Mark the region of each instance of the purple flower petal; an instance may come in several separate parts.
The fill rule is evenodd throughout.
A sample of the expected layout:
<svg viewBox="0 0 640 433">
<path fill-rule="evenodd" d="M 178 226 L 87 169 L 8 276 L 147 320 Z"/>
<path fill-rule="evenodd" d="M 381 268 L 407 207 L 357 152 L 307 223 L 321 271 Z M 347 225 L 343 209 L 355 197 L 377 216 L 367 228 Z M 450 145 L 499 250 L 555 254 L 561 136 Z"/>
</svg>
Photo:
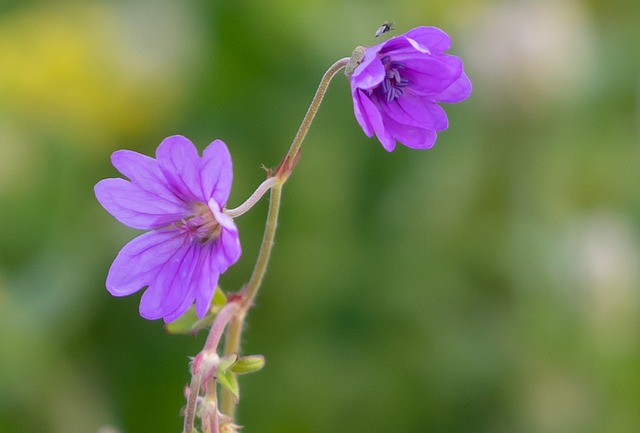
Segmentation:
<svg viewBox="0 0 640 433">
<path fill-rule="evenodd" d="M 135 238 L 125 245 L 118 254 L 109 271 L 106 282 L 107 289 L 113 296 L 126 296 L 135 292 L 152 283 L 158 273 L 184 241 L 183 235 L 176 230 L 165 230 L 161 231 L 151 231 Z"/>
<path fill-rule="evenodd" d="M 179 205 L 182 201 L 170 190 L 156 160 L 140 153 L 127 150 L 121 150 L 113 153 L 111 159 L 115 168 L 128 178 L 141 189 L 149 192 L 157 196 L 162 199 Z"/>
<path fill-rule="evenodd" d="M 221 272 L 225 271 L 234 263 L 238 260 L 241 254 L 241 247 L 237 230 L 223 229 L 217 242 L 213 244 L 214 252 L 217 259 L 217 269 Z"/>
<path fill-rule="evenodd" d="M 395 54 L 399 53 L 416 52 L 416 48 L 412 44 L 410 40 L 405 37 L 405 35 L 399 35 L 391 38 L 382 44 L 379 51 L 378 56 L 382 57 L 391 53 Z"/>
<path fill-rule="evenodd" d="M 223 207 L 226 203 L 230 193 L 233 177 L 231 156 L 225 144 L 220 140 L 215 140 L 204 150 L 201 162 L 200 175 L 200 182 L 202 189 L 202 197 L 205 202 L 212 198 Z"/>
<path fill-rule="evenodd" d="M 472 88 L 472 85 L 467 75 L 464 72 L 461 77 L 453 83 L 442 92 L 434 97 L 438 102 L 450 103 L 455 103 L 464 100 L 470 96 Z"/>
<path fill-rule="evenodd" d="M 238 260 L 241 254 L 241 247 L 237 227 L 232 219 L 228 216 L 220 211 L 216 203 L 210 200 L 209 207 L 216 219 L 222 227 L 219 238 L 213 243 L 212 247 L 218 260 L 217 264 L 217 268 L 220 272 L 224 272 L 227 268 Z"/>
<path fill-rule="evenodd" d="M 413 149 L 428 149 L 433 147 L 438 134 L 432 130 L 400 124 L 391 119 L 389 119 L 384 123 L 394 138 L 406 146 Z"/>
<path fill-rule="evenodd" d="M 439 106 L 433 102 L 418 96 L 408 94 L 389 103 L 383 103 L 384 113 L 399 124 L 438 131 L 448 128 L 448 120 L 445 111 Z"/>
<path fill-rule="evenodd" d="M 367 136 L 370 138 L 373 136 L 373 127 L 371 121 L 367 115 L 365 114 L 365 110 L 361 102 L 361 98 L 368 98 L 358 89 L 354 89 L 352 93 L 354 104 L 354 113 L 357 121 Z M 381 117 L 380 120 L 381 123 Z"/>
<path fill-rule="evenodd" d="M 434 55 L 440 54 L 448 50 L 451 44 L 451 39 L 445 32 L 438 28 L 426 26 L 422 26 L 411 30 L 405 34 L 405 37 L 414 41 L 418 44 L 429 49 L 430 53 Z"/>
<path fill-rule="evenodd" d="M 385 69 L 377 54 L 384 44 L 380 44 L 373 47 L 368 48 L 363 59 L 350 78 L 351 79 L 352 87 L 357 87 L 363 89 L 369 89 L 380 84 L 385 76 Z"/>
<path fill-rule="evenodd" d="M 372 101 L 372 100 L 361 92 L 359 100 L 363 107 L 366 118 L 370 121 L 376 135 L 385 149 L 392 152 L 395 148 L 395 141 L 391 135 L 386 131 L 382 115 L 379 109 Z"/>
<path fill-rule="evenodd" d="M 158 147 L 156 153 L 156 157 L 160 168 L 170 188 L 177 196 L 186 201 L 204 201 L 198 168 L 200 163 L 200 159 L 197 150 L 191 141 L 182 136 L 177 135 L 166 138 Z"/>
<path fill-rule="evenodd" d="M 217 222 L 224 228 L 232 230 L 237 230 L 236 226 L 232 218 L 222 212 L 221 207 L 212 197 L 207 203 L 208 208 L 212 213 Z"/>
<path fill-rule="evenodd" d="M 195 299 L 195 295 L 191 281 L 196 267 L 199 246 L 191 244 L 183 245 L 176 249 L 170 258 L 161 268 L 157 274 L 155 280 L 142 295 L 140 303 L 140 313 L 142 317 L 151 320 L 163 318 L 168 322 L 173 321 L 185 312 Z"/>
<path fill-rule="evenodd" d="M 197 289 L 195 295 L 196 313 L 199 318 L 203 318 L 206 314 L 209 308 L 217 286 L 220 273 L 222 272 L 215 265 L 216 256 L 214 255 L 213 244 L 207 248 L 203 248 L 199 257 L 199 263 L 200 271 L 197 282 Z"/>
<path fill-rule="evenodd" d="M 115 178 L 113 179 L 105 179 L 97 183 L 94 188 L 95 195 L 101 205 L 119 221 L 127 226 L 138 229 L 154 229 L 168 225 L 187 216 L 191 210 L 182 202 L 175 203 L 157 195 L 153 192 L 141 189 L 138 185 L 122 179 Z"/>
<path fill-rule="evenodd" d="M 426 95 L 433 95 L 441 92 L 448 87 L 460 77 L 463 72 L 463 68 L 461 60 L 454 56 L 443 55 L 438 57 L 426 56 L 414 57 L 411 59 L 402 60 L 406 67 L 403 77 L 406 77 L 409 81 L 411 90 L 415 93 Z"/>
<path fill-rule="evenodd" d="M 135 228 L 155 229 L 132 240 L 122 249 L 114 261 L 107 277 L 107 289 L 115 296 L 125 296 L 147 287 L 140 300 L 140 315 L 148 319 L 163 319 L 169 323 L 183 314 L 195 303 L 197 315 L 201 318 L 206 314 L 221 273 L 239 259 L 241 251 L 237 227 L 233 221 L 223 210 L 230 193 L 232 178 L 232 162 L 226 145 L 217 139 L 207 147 L 200 159 L 194 145 L 184 137 L 174 136 L 165 139 L 157 149 L 157 160 L 131 151 L 119 151 L 114 153 L 112 160 L 115 167 L 131 180 L 117 179 L 104 179 L 95 186 L 96 197 L 103 207 L 121 222 Z"/>
<path fill-rule="evenodd" d="M 385 42 L 366 49 L 364 59 L 349 78 L 356 119 L 366 135 L 370 137 L 374 133 L 387 151 L 393 151 L 397 141 L 410 148 L 423 149 L 432 147 L 437 137 L 436 131 L 444 130 L 449 126 L 445 111 L 437 104 L 441 102 L 458 102 L 468 97 L 471 91 L 471 84 L 463 69 L 462 61 L 457 57 L 443 53 L 450 48 L 451 41 L 448 35 L 436 27 L 418 27 L 405 34 L 392 38 Z"/>
</svg>

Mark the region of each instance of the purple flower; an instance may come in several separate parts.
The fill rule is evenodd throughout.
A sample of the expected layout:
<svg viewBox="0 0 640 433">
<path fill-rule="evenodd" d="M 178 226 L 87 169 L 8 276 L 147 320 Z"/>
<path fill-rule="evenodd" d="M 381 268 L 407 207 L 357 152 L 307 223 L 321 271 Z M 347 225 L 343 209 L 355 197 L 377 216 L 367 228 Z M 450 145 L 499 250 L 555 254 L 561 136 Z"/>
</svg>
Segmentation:
<svg viewBox="0 0 640 433">
<path fill-rule="evenodd" d="M 448 121 L 445 111 L 437 104 L 461 102 L 471 94 L 471 84 L 458 57 L 443 53 L 450 47 L 451 41 L 447 34 L 435 27 L 418 27 L 403 35 L 392 38 L 380 44 L 367 48 L 362 60 L 350 77 L 356 119 L 368 137 L 372 137 L 374 133 L 388 152 L 395 150 L 396 140 L 408 147 L 416 149 L 426 149 L 432 147 L 439 131 L 448 128 Z"/>
<path fill-rule="evenodd" d="M 112 163 L 129 181 L 119 178 L 105 179 L 96 184 L 95 193 L 100 204 L 119 221 L 132 228 L 152 230 L 128 242 L 118 254 L 109 271 L 106 282 L 107 289 L 113 296 L 125 296 L 147 287 L 140 300 L 140 315 L 147 319 L 163 318 L 166 323 L 181 317 L 195 301 L 197 315 L 200 319 L 206 314 L 221 274 L 239 259 L 241 252 L 237 227 L 231 218 L 224 213 L 224 207 L 228 199 L 232 182 L 232 161 L 226 145 L 220 140 L 213 141 L 200 156 L 191 141 L 181 136 L 173 136 L 165 139 L 157 148 L 156 159 L 131 151 L 121 150 L 112 154 Z"/>
</svg>

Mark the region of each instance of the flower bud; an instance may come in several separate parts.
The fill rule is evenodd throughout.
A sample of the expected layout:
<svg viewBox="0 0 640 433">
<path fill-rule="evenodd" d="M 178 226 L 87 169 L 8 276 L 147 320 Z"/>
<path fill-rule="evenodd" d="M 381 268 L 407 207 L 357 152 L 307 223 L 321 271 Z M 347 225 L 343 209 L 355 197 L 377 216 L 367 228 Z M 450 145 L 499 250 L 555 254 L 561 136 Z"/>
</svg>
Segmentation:
<svg viewBox="0 0 640 433">
<path fill-rule="evenodd" d="M 260 355 L 248 355 L 250 356 L 240 357 L 237 361 L 231 368 L 231 372 L 238 374 L 243 374 L 252 373 L 261 370 L 265 364 L 265 360 L 264 356 Z"/>
<path fill-rule="evenodd" d="M 366 48 L 362 46 L 357 46 L 354 50 L 350 59 L 345 68 L 345 75 L 349 77 L 353 74 L 355 70 L 360 64 L 364 58 L 366 50 Z"/>
</svg>

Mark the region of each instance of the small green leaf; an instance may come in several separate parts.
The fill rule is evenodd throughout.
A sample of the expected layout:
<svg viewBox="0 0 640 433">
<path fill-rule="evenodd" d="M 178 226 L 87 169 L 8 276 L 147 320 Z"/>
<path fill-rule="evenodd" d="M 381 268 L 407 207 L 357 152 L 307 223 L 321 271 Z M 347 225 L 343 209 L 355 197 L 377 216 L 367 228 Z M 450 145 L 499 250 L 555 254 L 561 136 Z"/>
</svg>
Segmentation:
<svg viewBox="0 0 640 433">
<path fill-rule="evenodd" d="M 219 373 L 222 372 L 227 372 L 230 368 L 234 366 L 238 360 L 238 356 L 235 352 L 225 356 L 220 359 L 217 369 Z"/>
<path fill-rule="evenodd" d="M 239 388 L 237 380 L 234 374 L 230 371 L 223 372 L 219 371 L 218 374 L 218 380 L 223 387 L 231 393 L 234 397 L 236 401 L 239 399 Z"/>
<path fill-rule="evenodd" d="M 215 306 L 224 306 L 227 302 L 227 297 L 219 286 L 217 286 L 212 300 L 212 308 L 215 304 Z"/>
<path fill-rule="evenodd" d="M 241 357 L 231 366 L 231 372 L 238 374 L 243 374 L 252 373 L 261 370 L 265 364 L 265 360 L 264 356 L 260 355 L 251 355 L 247 356 Z"/>
</svg>

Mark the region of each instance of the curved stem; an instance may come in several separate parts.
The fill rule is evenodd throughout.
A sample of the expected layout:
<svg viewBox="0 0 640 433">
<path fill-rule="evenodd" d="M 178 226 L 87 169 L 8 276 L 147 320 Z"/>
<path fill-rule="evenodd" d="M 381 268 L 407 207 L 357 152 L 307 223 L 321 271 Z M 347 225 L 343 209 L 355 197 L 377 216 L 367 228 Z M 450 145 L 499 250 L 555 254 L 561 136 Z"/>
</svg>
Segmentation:
<svg viewBox="0 0 640 433">
<path fill-rule="evenodd" d="M 204 346 L 202 353 L 210 352 L 215 354 L 225 328 L 229 322 L 236 314 L 241 307 L 238 302 L 232 301 L 225 305 L 216 316 Z"/>
<path fill-rule="evenodd" d="M 240 308 L 231 321 L 225 343 L 224 354 L 238 353 L 245 319 L 247 312 L 252 305 L 259 290 L 267 268 L 274 242 L 278 219 L 281 197 L 281 191 L 284 184 L 293 170 L 297 161 L 302 143 L 316 114 L 331 81 L 336 74 L 347 65 L 349 58 L 343 58 L 334 63 L 324 74 L 318 88 L 288 151 L 272 179 L 276 179 L 273 185 L 268 185 L 271 189 L 269 208 L 264 234 L 258 257 L 249 281 L 239 293 L 240 301 Z M 229 391 L 223 390 L 220 402 L 220 408 L 223 413 L 233 419 L 235 410 L 235 400 Z"/>
<path fill-rule="evenodd" d="M 200 391 L 201 381 L 201 374 L 194 372 L 193 373 L 189 389 L 189 393 L 185 410 L 183 433 L 192 433 L 194 428 L 194 422 L 195 418 L 196 410 L 197 399 Z"/>
<path fill-rule="evenodd" d="M 245 213 L 254 206 L 267 191 L 271 188 L 279 181 L 274 177 L 270 177 L 260 184 L 256 190 L 246 201 L 236 208 L 224 210 L 226 214 L 232 218 L 235 218 Z"/>
<path fill-rule="evenodd" d="M 240 293 L 242 301 L 240 309 L 231 321 L 228 333 L 225 342 L 224 354 L 238 353 L 239 351 L 241 336 L 247 311 L 250 308 L 263 280 L 270 257 L 273 246 L 279 211 L 282 183 L 279 183 L 272 188 L 266 225 L 260 250 L 253 272 L 249 281 Z M 235 408 L 235 402 L 233 397 L 230 392 L 223 390 L 220 402 L 220 408 L 223 413 L 233 419 Z"/>
<path fill-rule="evenodd" d="M 294 155 L 298 152 L 303 141 L 316 114 L 324 96 L 333 77 L 342 69 L 346 66 L 350 59 L 348 56 L 335 62 L 324 74 L 317 90 L 305 116 L 293 141 L 288 152 L 288 155 Z"/>
<path fill-rule="evenodd" d="M 241 306 L 241 310 L 246 310 L 250 308 L 263 280 L 270 257 L 274 241 L 280 207 L 281 193 L 283 183 L 279 183 L 271 189 L 269 208 L 266 224 L 259 256 L 250 279 L 241 292 L 243 301 Z M 239 313 L 236 317 L 240 316 Z"/>
<path fill-rule="evenodd" d="M 346 57 L 335 62 L 324 74 L 317 90 L 299 128 L 283 161 L 290 161 L 292 165 L 285 173 L 280 175 L 285 180 L 292 171 L 303 141 L 318 110 L 330 83 L 334 76 L 348 64 L 350 58 Z"/>
</svg>

